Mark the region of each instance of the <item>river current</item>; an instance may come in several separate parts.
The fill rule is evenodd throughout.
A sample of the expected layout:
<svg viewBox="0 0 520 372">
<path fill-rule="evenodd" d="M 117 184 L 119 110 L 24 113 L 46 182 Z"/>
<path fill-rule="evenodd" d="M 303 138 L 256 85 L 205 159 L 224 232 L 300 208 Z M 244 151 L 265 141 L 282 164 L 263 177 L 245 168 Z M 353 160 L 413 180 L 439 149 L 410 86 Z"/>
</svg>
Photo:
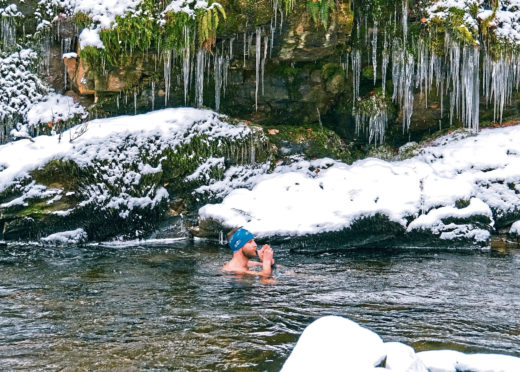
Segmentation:
<svg viewBox="0 0 520 372">
<path fill-rule="evenodd" d="M 0 247 L 0 365 L 2 370 L 53 371 L 109 370 L 186 371 L 278 371 L 290 353 L 303 329 L 320 316 L 333 314 L 347 317 L 378 333 L 386 341 L 400 341 L 413 346 L 417 351 L 448 348 L 468 352 L 490 352 L 520 356 L 520 251 L 395 249 L 366 249 L 299 251 L 274 246 L 276 262 L 275 284 L 263 284 L 256 278 L 244 278 L 222 274 L 220 268 L 231 255 L 228 249 L 211 243 L 180 241 L 169 244 L 71 247 L 10 246 Z"/>
</svg>

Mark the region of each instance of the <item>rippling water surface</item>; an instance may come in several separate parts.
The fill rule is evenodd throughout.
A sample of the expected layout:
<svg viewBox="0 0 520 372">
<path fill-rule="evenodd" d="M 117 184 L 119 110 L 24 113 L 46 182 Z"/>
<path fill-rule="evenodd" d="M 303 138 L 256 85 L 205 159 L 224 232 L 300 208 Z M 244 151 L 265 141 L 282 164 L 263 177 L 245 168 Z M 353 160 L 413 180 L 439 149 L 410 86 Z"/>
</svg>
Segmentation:
<svg viewBox="0 0 520 372">
<path fill-rule="evenodd" d="M 505 252 L 464 250 L 354 250 L 319 253 L 297 252 L 275 247 L 275 257 L 280 265 L 275 274 L 276 284 L 265 285 L 255 278 L 242 278 L 221 274 L 220 267 L 231 255 L 226 248 L 200 243 L 179 242 L 160 246 L 49 248 L 30 246 L 10 246 L 0 248 L 0 364 L 3 370 L 135 370 L 214 371 L 219 370 L 278 371 L 289 354 L 305 326 L 320 316 L 332 314 L 345 316 L 377 332 L 386 341 L 402 341 L 420 350 L 447 348 L 470 352 L 494 352 L 520 356 L 520 251 Z"/>
</svg>

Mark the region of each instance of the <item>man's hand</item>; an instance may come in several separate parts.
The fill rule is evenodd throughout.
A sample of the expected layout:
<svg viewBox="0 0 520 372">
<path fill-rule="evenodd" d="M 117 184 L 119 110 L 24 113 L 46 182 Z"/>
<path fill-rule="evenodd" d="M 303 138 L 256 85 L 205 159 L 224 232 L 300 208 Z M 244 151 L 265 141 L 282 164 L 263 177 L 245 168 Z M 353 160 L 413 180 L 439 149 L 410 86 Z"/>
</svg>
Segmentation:
<svg viewBox="0 0 520 372">
<path fill-rule="evenodd" d="M 270 252 L 268 258 L 267 256 L 267 262 L 270 262 L 272 266 L 273 264 L 274 266 L 273 251 L 272 249 L 268 244 L 262 246 L 262 247 L 258 252 L 258 256 L 261 261 L 265 261 L 263 260 L 266 259 L 266 257 L 265 253 L 269 251 Z"/>
<path fill-rule="evenodd" d="M 270 277 L 272 272 L 272 268 L 271 268 L 273 260 L 273 252 L 271 247 L 267 245 L 265 245 L 261 248 L 262 254 L 262 275 L 266 277 Z"/>
</svg>

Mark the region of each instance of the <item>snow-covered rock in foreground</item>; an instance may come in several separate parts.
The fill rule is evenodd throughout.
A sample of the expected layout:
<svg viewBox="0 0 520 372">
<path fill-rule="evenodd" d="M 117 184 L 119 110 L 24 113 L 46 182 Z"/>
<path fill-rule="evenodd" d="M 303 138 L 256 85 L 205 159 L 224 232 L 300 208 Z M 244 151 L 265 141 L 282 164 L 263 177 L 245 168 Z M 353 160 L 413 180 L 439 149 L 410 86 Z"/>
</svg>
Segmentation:
<svg viewBox="0 0 520 372">
<path fill-rule="evenodd" d="M 401 343 L 393 342 L 385 342 L 375 333 L 346 318 L 335 316 L 327 316 L 318 319 L 309 325 L 301 335 L 295 347 L 282 368 L 282 372 L 328 371 L 326 372 L 343 371 L 361 372 L 374 371 L 413 372 L 457 372 L 461 371 L 476 372 L 520 372 L 520 358 L 506 355 L 490 354 L 466 354 L 456 351 L 447 350 L 429 351 L 416 353 L 412 347 Z"/>
<path fill-rule="evenodd" d="M 382 339 L 375 333 L 346 318 L 334 316 L 327 316 L 319 319 L 307 326 L 294 349 L 282 368 L 282 372 L 327 371 L 366 371 L 380 364 L 385 359 L 385 352 Z"/>
<path fill-rule="evenodd" d="M 494 228 L 508 226 L 520 217 L 520 126 L 482 130 L 478 135 L 452 134 L 440 138 L 421 150 L 420 154 L 411 159 L 392 162 L 369 158 L 349 165 L 328 159 L 323 159 L 277 167 L 273 173 L 256 177 L 250 189 L 235 189 L 219 204 L 206 205 L 198 211 L 201 218 L 219 221 L 225 228 L 243 226 L 259 237 L 280 236 L 291 237 L 352 230 L 363 220 L 382 219 L 401 227 L 400 236 L 413 244 L 416 236 L 429 235 L 440 241 L 466 241 L 485 246 Z"/>
</svg>

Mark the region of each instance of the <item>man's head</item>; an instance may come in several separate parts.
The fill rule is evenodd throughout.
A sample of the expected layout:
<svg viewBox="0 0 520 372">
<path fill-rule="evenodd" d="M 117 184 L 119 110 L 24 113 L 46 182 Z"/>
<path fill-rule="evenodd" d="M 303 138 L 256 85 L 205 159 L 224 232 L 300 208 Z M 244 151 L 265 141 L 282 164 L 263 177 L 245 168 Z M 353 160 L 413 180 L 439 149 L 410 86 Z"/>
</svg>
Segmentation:
<svg viewBox="0 0 520 372">
<path fill-rule="evenodd" d="M 248 230 L 241 228 L 235 229 L 228 233 L 228 244 L 231 250 L 235 253 L 241 250 L 244 255 L 248 258 L 252 258 L 256 256 L 256 251 L 257 245 L 254 240 L 254 236 Z"/>
</svg>

